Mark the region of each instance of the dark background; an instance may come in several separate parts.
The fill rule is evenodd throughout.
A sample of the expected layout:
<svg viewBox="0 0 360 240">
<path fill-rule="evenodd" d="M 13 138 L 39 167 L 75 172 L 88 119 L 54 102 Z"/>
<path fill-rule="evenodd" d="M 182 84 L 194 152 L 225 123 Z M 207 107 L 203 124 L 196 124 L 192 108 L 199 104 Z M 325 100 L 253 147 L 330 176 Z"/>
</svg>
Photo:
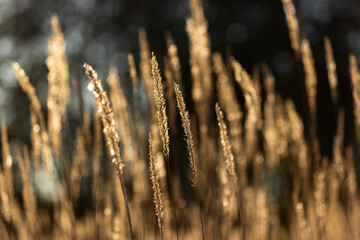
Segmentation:
<svg viewBox="0 0 360 240">
<path fill-rule="evenodd" d="M 49 1 L 45 0 L 0 0 L 0 116 L 7 124 L 11 142 L 29 142 L 29 115 L 28 100 L 21 90 L 12 70 L 11 61 L 18 61 L 30 77 L 31 81 L 35 86 L 44 110 L 46 106 L 47 90 L 47 69 L 45 63 L 47 55 L 47 39 L 51 33 L 50 22 L 51 14 L 56 12 L 60 20 L 67 45 L 67 50 L 71 80 L 77 76 L 82 80 L 87 106 L 91 105 L 92 96 L 85 88 L 88 81 L 81 66 L 85 60 L 96 68 L 102 79 L 106 78 L 108 69 L 113 66 L 118 68 L 125 90 L 129 89 L 127 54 L 132 51 L 138 64 L 139 59 L 138 48 L 138 28 L 142 26 L 146 28 L 151 49 L 157 54 L 162 68 L 162 57 L 166 51 L 164 31 L 170 30 L 178 47 L 186 89 L 191 89 L 189 58 L 188 38 L 185 31 L 185 20 L 190 14 L 187 0 L 130 0 L 126 1 L 106 0 Z M 265 61 L 271 66 L 276 80 L 276 89 L 286 98 L 293 98 L 300 113 L 303 113 L 303 102 L 299 72 L 291 47 L 281 1 L 277 0 L 244 0 L 240 1 L 220 0 L 203 0 L 205 15 L 208 20 L 212 51 L 225 52 L 226 46 L 231 47 L 233 56 L 250 72 L 255 64 Z M 339 104 L 346 107 L 346 138 L 349 142 L 353 137 L 353 124 L 351 86 L 348 70 L 348 53 L 353 52 L 358 56 L 360 52 L 360 2 L 355 0 L 300 0 L 295 2 L 301 35 L 308 38 L 313 49 L 318 77 L 318 117 L 321 148 L 324 153 L 331 151 L 332 135 L 335 129 L 335 118 L 330 99 L 323 45 L 323 36 L 328 35 L 333 45 L 339 83 Z M 70 121 L 79 121 L 80 118 L 75 90 L 72 86 L 72 103 L 69 107 Z"/>
</svg>

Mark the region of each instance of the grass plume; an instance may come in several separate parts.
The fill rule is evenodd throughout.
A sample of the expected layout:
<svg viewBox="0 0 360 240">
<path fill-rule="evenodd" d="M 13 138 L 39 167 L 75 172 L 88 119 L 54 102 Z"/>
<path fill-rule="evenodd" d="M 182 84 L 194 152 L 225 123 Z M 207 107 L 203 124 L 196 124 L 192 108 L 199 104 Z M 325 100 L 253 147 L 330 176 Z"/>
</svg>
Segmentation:
<svg viewBox="0 0 360 240">
<path fill-rule="evenodd" d="M 178 107 L 181 118 L 183 129 L 185 134 L 187 146 L 189 157 L 190 165 L 192 172 L 192 182 L 196 192 L 199 204 L 202 233 L 202 238 L 205 239 L 205 234 L 202 211 L 201 206 L 200 200 L 199 185 L 199 180 L 197 164 L 196 160 L 197 156 L 194 143 L 193 136 L 191 129 L 191 125 L 188 112 L 186 109 L 186 107 L 184 99 L 182 95 L 182 93 L 178 84 L 174 83 L 174 88 L 176 96 L 177 107 Z"/>
<path fill-rule="evenodd" d="M 121 159 L 119 147 L 119 136 L 116 131 L 115 122 L 112 109 L 107 94 L 104 90 L 102 86 L 101 82 L 96 71 L 92 67 L 86 63 L 84 63 L 84 68 L 86 69 L 86 73 L 89 77 L 91 81 L 88 86 L 88 90 L 94 94 L 97 105 L 97 112 L 101 117 L 103 125 L 103 132 L 106 140 L 108 152 L 111 157 L 111 160 L 114 165 L 120 181 L 125 201 L 127 216 L 130 229 L 131 237 L 133 240 L 133 233 L 131 221 L 130 212 L 128 208 L 127 198 L 124 184 L 122 174 L 122 169 L 124 166 L 123 160 Z"/>
</svg>

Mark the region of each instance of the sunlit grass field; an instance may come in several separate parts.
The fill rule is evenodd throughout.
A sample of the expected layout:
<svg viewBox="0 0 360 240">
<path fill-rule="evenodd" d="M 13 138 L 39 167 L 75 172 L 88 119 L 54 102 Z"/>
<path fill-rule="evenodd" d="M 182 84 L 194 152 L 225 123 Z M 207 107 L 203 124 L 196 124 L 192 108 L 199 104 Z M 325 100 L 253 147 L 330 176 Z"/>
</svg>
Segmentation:
<svg viewBox="0 0 360 240">
<path fill-rule="evenodd" d="M 139 28 L 139 53 L 128 53 L 128 80 L 131 88 L 126 90 L 122 85 L 116 68 L 109 66 L 108 76 L 102 80 L 92 63 L 82 63 L 87 80 L 70 79 L 66 53 L 66 45 L 59 20 L 54 13 L 51 20 L 53 34 L 48 38 L 48 97 L 46 103 L 41 103 L 29 77 L 19 63 L 13 62 L 14 73 L 28 99 L 24 104 L 31 118 L 22 120 L 30 123 L 30 145 L 9 145 L 5 120 L 6 116 L 2 114 L 1 136 L 2 160 L 0 171 L 0 239 L 240 239 L 319 239 L 360 239 L 360 214 L 357 179 L 358 148 L 360 141 L 360 82 L 359 59 L 349 54 L 349 71 L 351 76 L 355 133 L 354 145 L 344 145 L 345 112 L 338 100 L 338 84 L 337 71 L 330 39 L 323 36 L 331 103 L 337 120 L 331 155 L 327 156 L 320 151 L 317 111 L 317 72 L 309 41 L 300 35 L 294 6 L 291 0 L 282 0 L 295 60 L 300 72 L 305 114 L 301 115 L 291 99 L 284 99 L 275 89 L 276 80 L 266 62 L 257 64 L 250 73 L 231 55 L 225 57 L 216 52 L 211 52 L 211 40 L 207 32 L 208 26 L 200 0 L 189 0 L 191 15 L 186 20 L 186 30 L 189 42 L 191 77 L 191 92 L 185 86 L 177 47 L 170 33 L 165 33 L 167 52 L 163 60 L 149 48 L 145 29 Z M 67 108 L 72 103 L 71 92 L 77 96 L 81 122 L 69 124 Z M 93 97 L 92 109 L 88 109 L 81 91 L 87 86 Z M 144 101 L 139 100 L 145 95 L 147 110 L 142 112 Z M 20 189 L 13 187 L 20 181 Z"/>
</svg>

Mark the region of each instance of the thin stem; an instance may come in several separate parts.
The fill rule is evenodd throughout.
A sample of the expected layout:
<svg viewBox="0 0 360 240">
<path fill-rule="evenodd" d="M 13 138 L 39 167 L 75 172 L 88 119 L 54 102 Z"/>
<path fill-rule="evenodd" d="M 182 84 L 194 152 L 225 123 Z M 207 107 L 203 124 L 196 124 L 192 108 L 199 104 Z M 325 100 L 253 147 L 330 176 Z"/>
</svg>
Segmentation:
<svg viewBox="0 0 360 240">
<path fill-rule="evenodd" d="M 170 200 L 172 204 L 172 211 L 174 216 L 175 228 L 176 228 L 177 240 L 179 240 L 179 235 L 178 231 L 177 218 L 176 212 L 175 203 L 173 196 L 172 189 L 172 180 L 170 170 L 169 158 L 167 157 L 165 157 L 165 163 L 167 170 L 167 178 L 169 189 Z"/>
<path fill-rule="evenodd" d="M 131 239 L 134 240 L 132 224 L 131 223 L 130 210 L 129 210 L 127 197 L 123 180 L 123 177 L 121 173 L 120 174 L 120 170 L 117 170 L 117 173 L 120 181 L 123 194 L 124 198 L 125 205 L 127 216 L 128 221 L 130 230 Z"/>
<path fill-rule="evenodd" d="M 200 199 L 200 195 L 199 190 L 197 185 L 195 188 L 195 189 L 197 197 L 199 208 L 200 217 L 201 223 L 202 234 L 202 238 L 203 240 L 207 239 L 205 237 L 205 230 L 204 230 L 205 228 L 203 218 L 203 212 Z"/>
</svg>

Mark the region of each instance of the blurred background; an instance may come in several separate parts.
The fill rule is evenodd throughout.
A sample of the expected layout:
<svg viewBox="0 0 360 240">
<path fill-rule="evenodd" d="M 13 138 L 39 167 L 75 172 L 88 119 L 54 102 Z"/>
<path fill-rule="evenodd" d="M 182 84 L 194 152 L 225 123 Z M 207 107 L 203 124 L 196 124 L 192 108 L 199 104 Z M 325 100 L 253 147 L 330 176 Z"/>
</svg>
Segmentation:
<svg viewBox="0 0 360 240">
<path fill-rule="evenodd" d="M 58 1 L 36 0 L 0 0 L 0 117 L 7 122 L 10 142 L 30 142 L 29 131 L 29 114 L 28 100 L 20 88 L 11 66 L 12 61 L 18 61 L 26 71 L 35 87 L 44 109 L 46 109 L 47 87 L 47 73 L 46 63 L 48 38 L 51 34 L 50 20 L 52 13 L 57 13 L 65 36 L 71 81 L 77 76 L 82 81 L 86 104 L 90 107 L 92 97 L 85 87 L 88 82 L 82 67 L 85 60 L 98 71 L 102 79 L 106 78 L 110 67 L 117 67 L 126 92 L 130 89 L 129 82 L 127 56 L 129 52 L 134 54 L 136 63 L 139 63 L 138 40 L 138 30 L 142 25 L 146 29 L 151 49 L 158 57 L 162 69 L 163 63 L 163 56 L 166 52 L 164 32 L 169 30 L 178 46 L 185 86 L 188 91 L 191 87 L 190 74 L 188 39 L 185 29 L 185 18 L 190 15 L 188 0 L 66 0 Z M 275 76 L 277 90 L 286 98 L 292 98 L 302 114 L 302 100 L 297 65 L 291 48 L 281 0 L 204 0 L 203 4 L 206 17 L 208 19 L 212 50 L 220 52 L 224 55 L 227 49 L 231 49 L 234 57 L 251 73 L 254 65 L 266 61 L 272 69 Z M 351 85 L 348 70 L 348 53 L 353 52 L 358 56 L 360 52 L 360 2 L 355 0 L 294 0 L 300 25 L 301 34 L 309 39 L 314 55 L 318 78 L 318 114 L 320 143 L 323 152 L 331 151 L 332 134 L 335 128 L 335 120 L 333 116 L 327 77 L 323 40 L 324 35 L 329 36 L 333 46 L 339 82 L 339 103 L 346 108 L 346 138 L 349 142 L 353 137 L 353 126 Z M 80 117 L 75 89 L 72 85 L 72 104 L 69 107 L 69 121 L 79 121 Z"/>
</svg>

